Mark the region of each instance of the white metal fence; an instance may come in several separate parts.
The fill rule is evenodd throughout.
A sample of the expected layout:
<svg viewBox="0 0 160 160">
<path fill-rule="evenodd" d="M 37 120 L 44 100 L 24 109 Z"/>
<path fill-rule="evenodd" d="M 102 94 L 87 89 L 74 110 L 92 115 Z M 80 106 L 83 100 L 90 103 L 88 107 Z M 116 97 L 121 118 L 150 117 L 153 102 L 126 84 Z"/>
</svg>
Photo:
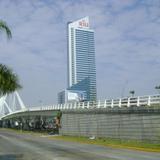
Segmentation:
<svg viewBox="0 0 160 160">
<path fill-rule="evenodd" d="M 23 112 L 29 111 L 30 112 L 35 111 L 39 111 L 56 110 L 70 110 L 87 109 L 91 109 L 110 108 L 119 107 L 117 108 L 126 107 L 138 107 L 145 106 L 160 105 L 160 94 L 156 95 L 142 96 L 134 97 L 130 97 L 115 99 L 106 100 L 102 101 L 92 102 L 80 102 L 61 104 L 45 106 L 39 106 L 26 108 L 22 108 L 19 110 L 13 111 L 6 114 L 0 116 L 0 119 L 9 115 L 10 115 Z"/>
<path fill-rule="evenodd" d="M 92 102 L 82 102 L 76 103 L 78 102 L 72 103 L 61 104 L 46 106 L 34 107 L 29 109 L 29 111 L 46 110 L 61 110 L 76 109 L 93 108 L 97 109 L 100 108 L 106 108 L 123 107 L 127 107 L 138 106 L 136 107 L 145 106 L 149 106 L 153 105 L 160 104 L 160 95 L 150 95 L 148 96 L 142 96 L 134 97 L 130 97 L 115 99 L 106 100 L 102 101 Z"/>
</svg>

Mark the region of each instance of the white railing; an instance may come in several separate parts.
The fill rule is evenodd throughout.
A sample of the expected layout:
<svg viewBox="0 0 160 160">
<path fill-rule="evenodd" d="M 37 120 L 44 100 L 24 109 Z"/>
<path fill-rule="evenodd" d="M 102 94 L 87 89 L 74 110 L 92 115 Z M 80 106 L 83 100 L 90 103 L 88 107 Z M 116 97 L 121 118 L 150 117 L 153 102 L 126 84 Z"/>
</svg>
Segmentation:
<svg viewBox="0 0 160 160">
<path fill-rule="evenodd" d="M 30 108 L 29 111 L 47 110 L 63 110 L 78 109 L 82 109 L 89 108 L 87 109 L 109 108 L 120 107 L 118 108 L 125 107 L 131 107 L 136 106 L 134 107 L 149 106 L 159 104 L 160 104 L 160 94 L 158 95 L 141 96 L 135 97 L 130 97 L 115 99 L 106 100 L 102 101 L 92 102 L 75 102 L 63 104 L 60 104 L 48 106 L 43 106 Z"/>
<path fill-rule="evenodd" d="M 23 112 L 29 112 L 40 111 L 57 110 L 70 110 L 87 109 L 94 109 L 111 108 L 118 107 L 116 108 L 127 107 L 140 107 L 145 106 L 160 105 L 160 94 L 158 95 L 141 96 L 135 97 L 130 97 L 115 99 L 106 100 L 102 101 L 92 102 L 80 102 L 61 104 L 46 106 L 40 106 L 25 108 L 23 108 L 19 110 L 13 111 L 9 113 L 4 115 L 0 115 L 0 119 L 1 119 L 9 115 L 10 115 Z"/>
</svg>

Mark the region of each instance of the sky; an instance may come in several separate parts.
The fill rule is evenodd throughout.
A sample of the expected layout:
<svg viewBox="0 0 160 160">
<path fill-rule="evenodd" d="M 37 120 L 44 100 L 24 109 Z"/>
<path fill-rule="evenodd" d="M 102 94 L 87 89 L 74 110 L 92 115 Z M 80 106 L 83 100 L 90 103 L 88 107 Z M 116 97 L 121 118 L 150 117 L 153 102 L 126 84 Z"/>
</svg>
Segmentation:
<svg viewBox="0 0 160 160">
<path fill-rule="evenodd" d="M 26 0 L 0 0 L 0 19 L 6 21 L 12 32 L 12 39 L 8 41 L 4 33 L 0 32 L 0 63 L 6 64 L 12 68 L 14 72 L 18 74 L 21 83 L 23 87 L 19 92 L 22 99 L 26 106 L 31 106 L 57 104 L 57 93 L 67 87 L 67 32 L 66 30 L 67 22 L 77 20 L 86 16 L 90 17 L 90 26 L 95 32 L 96 65 L 97 83 L 97 97 L 101 100 L 113 98 L 118 98 L 128 96 L 130 90 L 135 90 L 135 96 L 157 94 L 155 86 L 160 84 L 160 0 Z"/>
</svg>

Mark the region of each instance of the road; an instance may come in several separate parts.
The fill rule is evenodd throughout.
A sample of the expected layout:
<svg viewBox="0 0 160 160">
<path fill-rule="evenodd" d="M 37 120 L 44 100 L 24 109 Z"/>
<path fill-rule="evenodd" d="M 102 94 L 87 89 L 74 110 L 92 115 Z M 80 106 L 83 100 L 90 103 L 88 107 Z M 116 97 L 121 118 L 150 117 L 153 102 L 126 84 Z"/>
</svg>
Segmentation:
<svg viewBox="0 0 160 160">
<path fill-rule="evenodd" d="M 61 140 L 52 140 L 46 137 L 42 136 L 35 136 L 28 134 L 18 134 L 15 132 L 0 129 L 0 160 L 160 160 L 160 153 L 156 153 L 137 151 L 130 150 L 124 149 L 114 149 L 109 147 L 105 147 L 94 145 L 86 144 L 82 144 L 70 142 L 65 142 Z"/>
</svg>

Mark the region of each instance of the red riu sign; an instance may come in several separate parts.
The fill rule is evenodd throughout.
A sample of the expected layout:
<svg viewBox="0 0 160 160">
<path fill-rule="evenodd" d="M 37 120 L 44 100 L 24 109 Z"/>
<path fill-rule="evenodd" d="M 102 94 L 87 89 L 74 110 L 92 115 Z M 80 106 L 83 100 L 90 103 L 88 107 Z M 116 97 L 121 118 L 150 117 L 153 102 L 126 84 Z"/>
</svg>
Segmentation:
<svg viewBox="0 0 160 160">
<path fill-rule="evenodd" d="M 84 20 L 83 20 L 79 22 L 79 26 L 84 27 L 89 27 L 89 24 Z"/>
</svg>

